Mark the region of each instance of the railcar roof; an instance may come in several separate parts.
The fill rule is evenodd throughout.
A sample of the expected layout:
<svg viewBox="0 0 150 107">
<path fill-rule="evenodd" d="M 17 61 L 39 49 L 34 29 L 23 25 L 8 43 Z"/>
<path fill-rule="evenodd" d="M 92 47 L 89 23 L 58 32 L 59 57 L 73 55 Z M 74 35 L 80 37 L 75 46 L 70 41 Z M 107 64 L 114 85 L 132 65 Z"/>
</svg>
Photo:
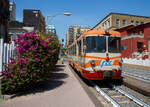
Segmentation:
<svg viewBox="0 0 150 107">
<path fill-rule="evenodd" d="M 83 34 L 84 37 L 88 35 L 95 35 L 93 34 L 100 35 L 107 35 L 107 34 L 106 30 L 91 30 Z M 117 31 L 109 30 L 109 34 L 113 36 L 114 35 L 120 36 L 120 33 Z"/>
<path fill-rule="evenodd" d="M 101 35 L 99 36 L 103 35 L 106 36 L 104 35 L 108 35 L 108 32 L 107 34 L 106 30 L 91 30 L 87 32 L 82 35 L 69 46 L 69 48 L 73 46 L 76 42 L 80 40 L 80 39 L 89 35 Z M 117 31 L 110 30 L 109 29 L 109 35 L 113 36 L 117 36 L 120 37 L 120 33 Z"/>
</svg>

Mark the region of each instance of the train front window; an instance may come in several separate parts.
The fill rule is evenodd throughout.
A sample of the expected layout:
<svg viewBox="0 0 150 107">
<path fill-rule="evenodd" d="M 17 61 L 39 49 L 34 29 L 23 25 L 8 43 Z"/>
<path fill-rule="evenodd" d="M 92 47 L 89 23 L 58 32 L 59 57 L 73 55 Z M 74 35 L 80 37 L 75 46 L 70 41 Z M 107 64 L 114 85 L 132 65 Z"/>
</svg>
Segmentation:
<svg viewBox="0 0 150 107">
<path fill-rule="evenodd" d="M 108 52 L 113 53 L 120 53 L 121 51 L 121 39 L 118 37 L 108 37 Z"/>
<path fill-rule="evenodd" d="M 106 37 L 102 36 L 91 36 L 86 38 L 87 43 L 87 47 L 86 51 L 87 53 L 98 52 L 102 52 L 102 53 L 106 52 Z"/>
</svg>

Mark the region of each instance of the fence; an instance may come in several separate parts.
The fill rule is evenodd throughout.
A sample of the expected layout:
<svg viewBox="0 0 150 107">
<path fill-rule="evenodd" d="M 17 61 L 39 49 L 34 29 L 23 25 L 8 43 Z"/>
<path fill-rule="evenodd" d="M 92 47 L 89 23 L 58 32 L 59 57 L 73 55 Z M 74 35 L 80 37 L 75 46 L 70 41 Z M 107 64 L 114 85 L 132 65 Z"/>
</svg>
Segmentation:
<svg viewBox="0 0 150 107">
<path fill-rule="evenodd" d="M 136 60 L 138 59 L 125 58 L 123 58 L 123 63 L 131 64 L 138 65 L 149 66 L 150 68 L 150 60 L 149 59 L 141 60 L 143 59 Z"/>
<path fill-rule="evenodd" d="M 0 53 L 0 60 L 1 58 L 0 62 L 1 60 L 0 64 L 1 70 L 4 70 L 4 64 L 8 64 L 10 61 L 9 57 L 10 59 L 10 57 L 14 58 L 15 50 L 14 51 L 15 47 L 15 44 L 13 40 L 11 43 L 6 43 L 2 44 L 1 42 L 0 48 L 1 52 Z M 0 72 L 1 72 L 1 71 L 0 70 Z"/>
<path fill-rule="evenodd" d="M 15 44 L 13 40 L 12 42 L 13 38 L 12 37 L 16 37 L 18 36 L 14 34 L 14 36 L 11 36 L 11 37 L 11 43 L 4 43 L 4 31 L 3 33 L 4 30 L 3 29 L 1 30 L 1 34 L 0 37 L 1 35 L 0 42 L 0 99 L 2 97 L 1 88 L 1 80 L 2 76 L 1 78 L 1 73 L 4 69 L 4 64 L 8 64 L 10 60 L 9 59 L 10 57 L 14 58 L 15 56 Z M 1 27 L 2 29 L 4 27 Z"/>
</svg>

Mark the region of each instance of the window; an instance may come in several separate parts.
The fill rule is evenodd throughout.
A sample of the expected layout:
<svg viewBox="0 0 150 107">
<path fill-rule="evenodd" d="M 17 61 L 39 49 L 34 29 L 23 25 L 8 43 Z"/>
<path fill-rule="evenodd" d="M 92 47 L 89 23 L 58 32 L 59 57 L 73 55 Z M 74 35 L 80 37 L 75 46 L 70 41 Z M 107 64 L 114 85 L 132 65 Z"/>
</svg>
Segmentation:
<svg viewBox="0 0 150 107">
<path fill-rule="evenodd" d="M 76 43 L 75 45 L 75 56 L 76 54 Z"/>
<path fill-rule="evenodd" d="M 108 52 L 113 53 L 120 53 L 121 51 L 121 38 L 117 37 L 109 37 L 108 40 Z"/>
<path fill-rule="evenodd" d="M 38 14 L 36 12 L 35 16 L 38 17 Z"/>
<path fill-rule="evenodd" d="M 9 9 L 9 11 L 12 11 L 13 10 L 13 6 L 11 5 Z"/>
<path fill-rule="evenodd" d="M 122 48 L 122 50 L 126 50 L 127 49 L 127 45 L 125 43 Z"/>
<path fill-rule="evenodd" d="M 120 26 L 120 20 L 118 19 L 116 19 L 116 27 L 119 28 Z"/>
<path fill-rule="evenodd" d="M 140 53 L 142 53 L 142 49 L 143 43 L 141 42 L 137 42 L 137 51 Z"/>
<path fill-rule="evenodd" d="M 105 26 L 107 26 L 106 20 L 105 22 Z"/>
<path fill-rule="evenodd" d="M 143 20 L 141 23 L 142 24 L 144 24 Z"/>
<path fill-rule="evenodd" d="M 110 26 L 110 20 L 108 20 L 108 26 Z"/>
<path fill-rule="evenodd" d="M 102 53 L 106 52 L 106 37 L 102 36 L 91 36 L 86 38 L 87 46 L 86 52 L 88 53 L 97 52 L 102 52 Z"/>
<path fill-rule="evenodd" d="M 83 51 L 85 54 L 86 50 L 86 44 L 87 46 L 86 38 L 83 38 Z"/>
<path fill-rule="evenodd" d="M 136 25 L 139 25 L 139 21 L 136 21 Z"/>
<path fill-rule="evenodd" d="M 125 26 L 126 24 L 126 20 L 124 20 L 126 19 L 122 20 L 122 26 Z"/>
<path fill-rule="evenodd" d="M 74 44 L 73 47 L 73 54 L 74 56 L 74 52 L 75 48 L 74 50 Z"/>
<path fill-rule="evenodd" d="M 80 56 L 81 54 L 81 41 L 82 40 L 78 41 L 78 48 L 79 46 L 78 50 Z"/>
<path fill-rule="evenodd" d="M 134 20 L 130 20 L 132 21 L 129 23 L 134 24 Z"/>
</svg>

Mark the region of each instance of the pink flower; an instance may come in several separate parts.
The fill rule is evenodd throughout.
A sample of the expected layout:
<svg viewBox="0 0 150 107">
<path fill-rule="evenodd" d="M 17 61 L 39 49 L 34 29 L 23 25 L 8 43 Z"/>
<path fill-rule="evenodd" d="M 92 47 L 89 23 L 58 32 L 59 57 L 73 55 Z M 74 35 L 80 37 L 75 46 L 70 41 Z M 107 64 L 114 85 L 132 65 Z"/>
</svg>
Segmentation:
<svg viewBox="0 0 150 107">
<path fill-rule="evenodd" d="M 36 61 L 40 61 L 40 59 L 39 58 L 35 58 Z"/>
<path fill-rule="evenodd" d="M 40 44 L 44 47 L 47 47 L 48 45 L 44 42 Z"/>
<path fill-rule="evenodd" d="M 50 40 L 52 40 L 52 36 L 50 36 L 46 37 Z"/>
<path fill-rule="evenodd" d="M 11 74 L 11 77 L 14 78 L 15 76 L 15 74 Z"/>
</svg>

